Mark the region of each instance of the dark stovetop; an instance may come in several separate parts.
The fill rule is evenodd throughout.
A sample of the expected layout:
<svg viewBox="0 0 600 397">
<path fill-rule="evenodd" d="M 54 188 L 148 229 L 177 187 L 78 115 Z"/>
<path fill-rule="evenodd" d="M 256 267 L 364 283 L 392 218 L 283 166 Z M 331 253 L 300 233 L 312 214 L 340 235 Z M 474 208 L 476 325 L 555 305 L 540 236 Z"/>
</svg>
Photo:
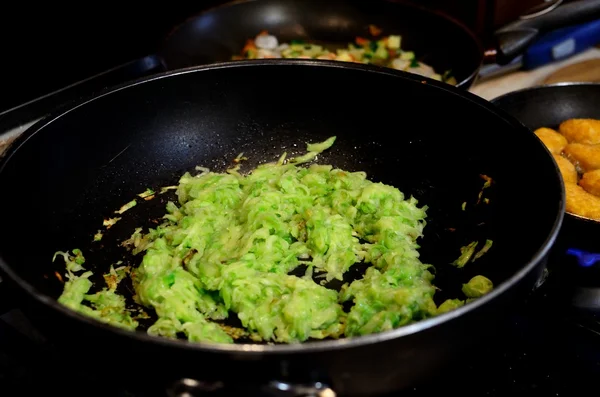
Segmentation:
<svg viewBox="0 0 600 397">
<path fill-rule="evenodd" d="M 505 325 L 504 338 L 490 341 L 475 354 L 471 354 L 447 372 L 437 377 L 431 384 L 396 394 L 404 396 L 429 396 L 435 393 L 459 393 L 463 396 L 507 396 L 522 392 L 536 396 L 576 395 L 595 386 L 595 380 L 600 373 L 600 323 L 593 314 L 582 314 L 573 309 L 565 292 L 569 286 L 564 284 L 567 278 L 557 270 L 550 270 L 547 280 L 516 310 L 510 322 Z M 125 376 L 126 366 L 133 362 L 121 363 L 117 359 L 107 373 L 94 376 L 85 373 L 85 346 L 72 346 L 81 350 L 81 362 L 63 362 L 60 356 L 44 338 L 32 328 L 19 310 L 14 310 L 0 317 L 0 396 L 32 396 L 56 394 L 63 396 L 98 396 L 163 397 L 167 394 L 162 390 L 120 390 L 111 386 L 110 377 L 115 376 Z"/>
</svg>

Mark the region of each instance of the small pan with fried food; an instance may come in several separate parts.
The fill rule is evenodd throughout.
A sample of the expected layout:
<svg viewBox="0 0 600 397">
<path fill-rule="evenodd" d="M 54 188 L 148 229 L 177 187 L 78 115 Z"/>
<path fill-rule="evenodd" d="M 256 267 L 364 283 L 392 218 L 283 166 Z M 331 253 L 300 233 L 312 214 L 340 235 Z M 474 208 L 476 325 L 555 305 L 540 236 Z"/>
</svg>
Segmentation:
<svg viewBox="0 0 600 397">
<path fill-rule="evenodd" d="M 600 100 L 600 83 L 560 83 L 558 84 L 534 87 L 509 93 L 492 100 L 493 103 L 514 116 L 534 132 L 556 160 L 565 184 L 566 196 L 566 217 L 556 247 L 572 253 L 581 252 L 599 252 L 598 237 L 600 233 L 600 108 L 598 104 Z M 595 261 L 587 259 L 597 257 L 582 254 L 578 256 L 581 267 L 593 270 Z"/>
</svg>

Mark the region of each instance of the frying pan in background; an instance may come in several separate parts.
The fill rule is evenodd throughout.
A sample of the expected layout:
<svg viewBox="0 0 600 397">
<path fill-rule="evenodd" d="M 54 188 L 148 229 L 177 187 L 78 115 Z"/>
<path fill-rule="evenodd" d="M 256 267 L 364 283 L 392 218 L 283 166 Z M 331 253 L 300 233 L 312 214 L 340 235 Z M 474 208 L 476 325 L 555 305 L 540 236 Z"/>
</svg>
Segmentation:
<svg viewBox="0 0 600 397">
<path fill-rule="evenodd" d="M 467 28 L 455 20 L 440 13 L 406 3 L 377 0 L 246 0 L 242 0 L 218 6 L 191 18 L 179 26 L 160 44 L 155 53 L 116 68 L 86 81 L 48 95 L 0 115 L 0 127 L 7 130 L 52 111 L 58 103 L 80 100 L 83 96 L 107 87 L 106 81 L 123 81 L 124 76 L 131 79 L 168 70 L 231 60 L 232 55 L 238 55 L 247 40 L 266 28 L 283 40 L 302 39 L 336 42 L 345 45 L 356 37 L 368 35 L 368 24 L 376 24 L 384 28 L 384 34 L 401 33 L 403 48 L 414 50 L 419 60 L 431 65 L 438 71 L 451 70 L 458 81 L 458 86 L 467 89 L 474 83 L 482 63 L 498 62 L 505 63 L 523 51 L 540 33 L 560 27 L 600 17 L 600 0 L 584 0 L 561 5 L 562 0 L 547 1 L 498 32 L 495 47 L 484 52 L 478 38 Z"/>
<path fill-rule="evenodd" d="M 552 85 L 539 86 L 512 92 L 493 99 L 492 103 L 515 117 L 531 130 L 541 127 L 557 128 L 562 121 L 572 118 L 593 118 L 600 119 L 600 83 L 560 83 Z M 565 217 L 563 226 L 556 243 L 556 250 L 560 256 L 566 254 L 573 259 L 567 262 L 575 265 L 566 269 L 562 269 L 569 278 L 575 278 L 579 286 L 600 288 L 600 222 L 567 213 Z M 600 311 L 598 298 L 588 295 L 580 297 L 584 300 L 574 303 Z"/>
<path fill-rule="evenodd" d="M 174 29 L 161 45 L 158 52 L 168 69 L 174 69 L 230 60 L 233 55 L 239 55 L 247 39 L 255 37 L 260 31 L 267 30 L 284 42 L 297 39 L 346 44 L 355 40 L 356 36 L 369 37 L 368 25 L 373 24 L 383 29 L 383 34 L 401 34 L 403 49 L 414 51 L 418 60 L 430 65 L 439 73 L 450 70 L 456 78 L 460 87 L 468 89 L 475 80 L 484 57 L 484 51 L 478 38 L 467 28 L 459 22 L 443 14 L 407 3 L 378 0 L 286 0 L 243 0 L 229 3 L 213 8 L 189 19 Z M 496 47 L 486 52 L 485 62 L 507 63 L 522 52 L 542 33 L 559 27 L 600 17 L 600 0 L 583 0 L 561 5 L 562 0 L 555 0 L 543 4 L 513 23 L 505 26 L 496 33 Z"/>
<path fill-rule="evenodd" d="M 165 383 L 200 389 L 198 379 L 224 389 L 260 387 L 269 394 L 299 395 L 299 385 L 319 395 L 325 384 L 339 395 L 375 395 L 429 381 L 454 358 L 467 354 L 472 343 L 489 343 L 500 320 L 529 292 L 542 273 L 547 253 L 558 232 L 564 213 L 563 188 L 555 165 L 531 132 L 487 101 L 453 87 L 407 73 L 348 63 L 320 61 L 283 60 L 235 62 L 172 72 L 125 85 L 57 113 L 34 125 L 12 146 L 0 165 L 0 184 L 15 193 L 0 196 L 0 206 L 11 209 L 3 217 L 10 230 L 0 248 L 0 269 L 25 299 L 23 309 L 36 326 L 65 348 L 64 355 L 85 364 L 86 371 L 106 371 L 106 354 L 119 358 L 119 375 L 110 381 L 152 383 L 155 390 Z M 393 184 L 428 207 L 428 221 L 421 244 L 422 261 L 436 265 L 436 285 L 441 288 L 438 299 L 460 296 L 461 285 L 479 273 L 495 281 L 495 291 L 450 313 L 384 333 L 350 339 L 319 341 L 287 346 L 189 344 L 116 329 L 70 312 L 55 301 L 62 287 L 53 272 L 64 273 L 64 264 L 50 263 L 54 251 L 81 248 L 99 275 L 123 256 L 117 243 L 130 236 L 133 229 L 164 213 L 164 201 L 142 202 L 124 214 L 123 219 L 105 233 L 101 248 L 91 240 L 106 217 L 148 187 L 157 188 L 175 183 L 183 172 L 200 165 L 221 171 L 242 151 L 252 167 L 264 161 L 277 159 L 285 149 L 292 156 L 308 142 L 320 141 L 336 134 L 336 145 L 318 157 L 320 162 L 353 171 L 364 170 L 372 180 Z M 461 247 L 475 240 L 493 239 L 495 245 L 479 260 L 459 270 L 448 264 L 458 257 Z M 495 181 L 486 193 L 490 203 L 475 204 L 483 185 L 482 173 Z M 393 101 L 363 101 L 366 97 L 383 98 L 390 92 L 403 93 Z M 534 181 L 522 170 L 521 163 L 530 160 Z M 505 161 L 507 152 L 513 161 Z"/>
</svg>

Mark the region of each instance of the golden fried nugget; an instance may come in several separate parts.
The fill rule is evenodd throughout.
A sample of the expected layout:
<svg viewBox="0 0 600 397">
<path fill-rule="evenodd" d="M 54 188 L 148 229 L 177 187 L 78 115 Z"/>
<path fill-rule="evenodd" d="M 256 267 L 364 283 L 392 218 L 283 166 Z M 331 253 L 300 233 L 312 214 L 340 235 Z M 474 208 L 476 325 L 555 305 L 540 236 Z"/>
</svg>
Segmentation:
<svg viewBox="0 0 600 397">
<path fill-rule="evenodd" d="M 552 129 L 543 127 L 534 131 L 534 134 L 542 141 L 549 151 L 553 153 L 560 154 L 564 148 L 568 143 L 567 139 L 556 131 Z"/>
<path fill-rule="evenodd" d="M 563 156 L 556 154 L 552 154 L 557 164 L 564 181 L 564 183 L 572 183 L 577 184 L 577 172 L 574 165 L 568 160 Z"/>
<path fill-rule="evenodd" d="M 589 193 L 595 196 L 600 197 L 600 169 L 588 172 L 583 175 L 579 183 L 580 186 Z"/>
<path fill-rule="evenodd" d="M 559 132 L 566 137 L 567 140 L 571 143 L 578 143 L 594 145 L 596 144 L 600 144 L 600 120 L 592 119 L 570 119 L 561 123 L 559 127 Z"/>
<path fill-rule="evenodd" d="M 600 168 L 600 145 L 590 145 L 578 143 L 569 143 L 564 149 L 564 153 L 568 159 L 576 165 L 576 169 L 579 169 L 583 173 L 595 170 Z"/>
<path fill-rule="evenodd" d="M 600 198 L 593 195 L 587 192 L 580 186 L 576 184 L 565 184 L 566 196 L 566 211 L 570 213 L 597 220 L 600 220 Z"/>
</svg>

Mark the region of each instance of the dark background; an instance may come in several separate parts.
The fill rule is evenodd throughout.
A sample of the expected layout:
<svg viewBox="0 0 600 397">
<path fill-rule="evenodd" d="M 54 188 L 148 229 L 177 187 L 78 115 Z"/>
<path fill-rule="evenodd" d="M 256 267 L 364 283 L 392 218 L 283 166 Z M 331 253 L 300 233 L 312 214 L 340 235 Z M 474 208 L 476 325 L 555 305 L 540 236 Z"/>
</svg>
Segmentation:
<svg viewBox="0 0 600 397">
<path fill-rule="evenodd" d="M 226 2 L 222 0 L 199 0 L 192 2 L 171 0 L 166 2 L 101 2 L 57 3 L 35 3 L 23 1 L 9 6 L 5 3 L 0 14 L 0 93 L 0 112 L 65 86 L 152 52 L 156 45 L 176 24 L 205 9 Z M 412 0 L 419 4 L 441 9 L 461 20 L 486 41 L 494 28 L 511 20 L 524 10 L 544 0 Z"/>
</svg>

